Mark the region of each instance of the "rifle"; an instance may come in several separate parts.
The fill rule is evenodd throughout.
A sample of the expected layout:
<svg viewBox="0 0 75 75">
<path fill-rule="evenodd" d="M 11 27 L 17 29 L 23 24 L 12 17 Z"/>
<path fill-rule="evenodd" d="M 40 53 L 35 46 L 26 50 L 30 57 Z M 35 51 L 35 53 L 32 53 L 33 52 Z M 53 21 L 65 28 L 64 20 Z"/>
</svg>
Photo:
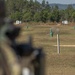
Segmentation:
<svg viewBox="0 0 75 75">
<path fill-rule="evenodd" d="M 22 42 L 24 43 L 20 43 L 16 41 L 15 41 L 18 36 L 20 32 L 21 28 L 14 25 L 12 20 L 4 17 L 6 16 L 5 12 L 5 2 L 4 0 L 0 0 L 0 10 L 1 8 L 0 13 L 0 60 L 1 64 L 0 62 L 2 73 L 1 75 L 44 75 L 44 61 L 45 57 L 43 56 L 45 56 L 43 52 L 42 48 L 34 48 L 32 45 L 32 39 L 33 38 L 29 37 L 29 42 L 27 43 Z"/>
</svg>

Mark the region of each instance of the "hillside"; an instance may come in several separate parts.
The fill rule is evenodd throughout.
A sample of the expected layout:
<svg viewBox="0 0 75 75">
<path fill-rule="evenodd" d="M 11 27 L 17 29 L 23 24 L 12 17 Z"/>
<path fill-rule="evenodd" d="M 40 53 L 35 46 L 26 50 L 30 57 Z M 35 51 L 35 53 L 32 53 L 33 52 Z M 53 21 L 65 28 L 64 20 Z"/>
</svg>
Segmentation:
<svg viewBox="0 0 75 75">
<path fill-rule="evenodd" d="M 53 6 L 57 5 L 61 11 L 61 9 L 66 9 L 68 7 L 68 4 L 56 4 L 55 2 L 54 4 L 50 4 L 51 7 L 55 7 Z M 75 4 L 69 4 L 70 5 L 72 5 L 75 10 Z"/>
</svg>

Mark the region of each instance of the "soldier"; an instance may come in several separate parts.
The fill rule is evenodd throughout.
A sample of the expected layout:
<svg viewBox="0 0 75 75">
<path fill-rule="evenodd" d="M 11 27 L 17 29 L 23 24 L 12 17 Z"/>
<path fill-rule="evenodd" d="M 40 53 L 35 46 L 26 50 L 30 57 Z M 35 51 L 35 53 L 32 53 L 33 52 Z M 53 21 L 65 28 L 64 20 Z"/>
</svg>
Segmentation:
<svg viewBox="0 0 75 75">
<path fill-rule="evenodd" d="M 19 63 L 16 55 L 13 49 L 10 45 L 11 43 L 12 45 L 12 43 L 8 37 L 7 37 L 6 33 L 12 26 L 11 24 L 10 26 L 10 21 L 6 19 L 5 18 L 5 7 L 4 0 L 0 0 L 0 55 L 1 55 L 0 59 L 2 66 L 2 67 L 4 70 L 4 75 L 21 75 L 21 67 Z M 13 28 L 14 30 L 14 27 Z"/>
<path fill-rule="evenodd" d="M 16 39 L 16 38 L 19 34 L 20 28 L 15 26 L 14 24 L 13 26 L 13 22 L 9 19 L 5 18 L 5 7 L 4 0 L 0 0 L 0 10 L 1 8 L 0 13 L 0 59 L 2 66 L 2 67 L 4 71 L 4 75 L 22 75 L 26 73 L 26 71 L 28 71 L 29 69 L 30 73 L 29 75 L 44 75 L 44 69 L 43 71 L 44 64 L 43 66 L 44 59 L 43 61 L 44 55 L 41 48 L 33 48 L 32 44 L 31 40 L 32 42 L 31 37 L 28 43 L 20 43 L 20 44 L 14 40 Z M 21 59 L 21 61 L 19 61 L 20 59 L 19 60 L 18 55 Z M 23 70 L 23 74 L 22 72 Z"/>
</svg>

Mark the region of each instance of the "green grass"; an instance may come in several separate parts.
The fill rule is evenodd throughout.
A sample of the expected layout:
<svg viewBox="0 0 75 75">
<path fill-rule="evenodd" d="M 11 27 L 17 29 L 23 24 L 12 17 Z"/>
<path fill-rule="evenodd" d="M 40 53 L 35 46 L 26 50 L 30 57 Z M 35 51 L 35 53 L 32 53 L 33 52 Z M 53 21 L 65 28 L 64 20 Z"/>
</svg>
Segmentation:
<svg viewBox="0 0 75 75">
<path fill-rule="evenodd" d="M 38 23 L 41 25 L 35 24 L 30 24 L 30 26 L 28 23 L 22 26 L 22 31 L 20 32 L 23 32 L 19 35 L 22 35 L 17 39 L 22 42 L 23 41 L 25 41 L 26 42 L 28 38 L 29 34 L 30 35 L 33 37 L 33 45 L 36 47 L 43 47 L 43 49 L 46 55 L 46 62 L 45 66 L 46 64 L 45 70 L 46 68 L 46 75 L 75 75 L 75 47 L 60 47 L 60 54 L 57 54 L 57 48 L 54 46 L 52 45 L 56 45 L 57 37 L 56 39 L 56 34 L 55 32 L 53 37 L 50 37 L 49 32 L 50 32 L 50 28 L 54 28 L 54 30 L 57 28 L 59 28 L 60 32 L 59 34 L 60 40 L 60 44 L 63 45 L 75 45 L 75 31 L 73 27 L 73 26 L 68 25 L 64 26 L 60 25 L 61 26 L 52 25 L 44 24 L 44 25 L 41 23 L 42 24 Z M 26 29 L 26 25 L 29 25 L 29 27 L 27 28 Z"/>
</svg>

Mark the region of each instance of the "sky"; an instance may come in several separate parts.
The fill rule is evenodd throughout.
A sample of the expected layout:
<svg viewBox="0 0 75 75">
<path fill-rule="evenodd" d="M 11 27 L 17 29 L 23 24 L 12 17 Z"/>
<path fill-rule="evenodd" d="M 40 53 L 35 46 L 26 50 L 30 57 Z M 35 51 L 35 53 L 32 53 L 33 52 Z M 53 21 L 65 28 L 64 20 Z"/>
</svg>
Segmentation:
<svg viewBox="0 0 75 75">
<path fill-rule="evenodd" d="M 45 0 L 48 1 L 50 3 L 55 3 L 66 4 L 75 4 L 75 0 Z M 42 2 L 42 0 L 38 0 L 36 1 Z"/>
</svg>

